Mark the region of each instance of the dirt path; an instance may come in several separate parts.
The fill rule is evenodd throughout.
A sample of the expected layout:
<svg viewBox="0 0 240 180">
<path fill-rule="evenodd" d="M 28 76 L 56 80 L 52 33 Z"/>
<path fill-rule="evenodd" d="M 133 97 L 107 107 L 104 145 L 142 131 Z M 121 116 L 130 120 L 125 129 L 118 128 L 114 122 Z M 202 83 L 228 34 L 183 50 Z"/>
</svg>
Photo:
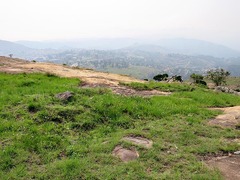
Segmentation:
<svg viewBox="0 0 240 180">
<path fill-rule="evenodd" d="M 211 158 L 206 161 L 205 161 L 208 166 L 219 169 L 223 176 L 226 180 L 240 180 L 240 154 L 234 155 L 235 154 L 230 154 L 227 156 L 220 156 Z M 240 124 L 240 106 L 234 106 L 236 107 L 216 108 L 210 108 L 213 110 L 219 110 L 223 111 L 223 114 L 217 116 L 216 118 L 209 121 L 209 125 L 218 126 L 222 127 L 223 128 L 234 128 L 238 129 Z M 231 140 L 233 141 L 240 145 L 240 138 L 235 138 L 237 139 Z"/>
</svg>

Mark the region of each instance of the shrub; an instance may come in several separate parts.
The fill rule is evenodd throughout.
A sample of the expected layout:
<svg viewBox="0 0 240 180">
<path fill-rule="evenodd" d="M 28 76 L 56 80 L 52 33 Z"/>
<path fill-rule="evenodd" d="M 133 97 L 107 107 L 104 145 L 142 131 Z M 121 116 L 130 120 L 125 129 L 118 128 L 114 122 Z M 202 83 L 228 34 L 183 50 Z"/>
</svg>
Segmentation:
<svg viewBox="0 0 240 180">
<path fill-rule="evenodd" d="M 168 76 L 168 74 L 159 74 L 155 76 L 152 78 L 156 81 L 163 81 L 167 80 Z"/>
</svg>

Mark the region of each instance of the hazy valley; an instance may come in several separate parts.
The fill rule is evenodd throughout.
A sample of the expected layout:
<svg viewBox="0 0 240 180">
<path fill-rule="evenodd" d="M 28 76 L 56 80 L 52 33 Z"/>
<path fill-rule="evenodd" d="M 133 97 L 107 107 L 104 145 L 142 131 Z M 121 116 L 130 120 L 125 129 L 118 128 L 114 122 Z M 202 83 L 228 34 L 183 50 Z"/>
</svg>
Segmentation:
<svg viewBox="0 0 240 180">
<path fill-rule="evenodd" d="M 0 41 L 0 55 L 9 56 L 7 55 L 12 54 L 16 57 L 44 62 L 51 62 L 94 69 L 101 71 L 124 74 L 143 79 L 151 79 L 156 73 L 167 73 L 171 75 L 181 75 L 184 79 L 188 79 L 190 74 L 195 73 L 204 74 L 208 70 L 214 68 L 223 68 L 231 72 L 232 76 L 240 76 L 240 53 L 231 49 L 220 45 L 198 40 L 182 39 L 165 39 L 157 41 L 143 41 L 131 39 L 98 39 L 93 40 L 61 42 L 40 42 L 20 41 L 16 43 Z"/>
</svg>

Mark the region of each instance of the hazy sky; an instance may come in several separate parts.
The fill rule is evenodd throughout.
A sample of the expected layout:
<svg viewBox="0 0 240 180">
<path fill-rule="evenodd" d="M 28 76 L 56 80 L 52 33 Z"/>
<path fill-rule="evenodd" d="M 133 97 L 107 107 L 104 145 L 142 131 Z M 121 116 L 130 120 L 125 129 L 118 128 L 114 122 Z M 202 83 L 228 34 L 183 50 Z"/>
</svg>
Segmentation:
<svg viewBox="0 0 240 180">
<path fill-rule="evenodd" d="M 240 0 L 0 0 L 1 7 L 0 14 L 0 39 L 11 40 L 41 40 L 64 39 L 105 37 L 115 38 L 117 37 L 146 38 L 180 37 L 193 38 L 207 40 L 224 44 L 240 49 Z"/>
</svg>

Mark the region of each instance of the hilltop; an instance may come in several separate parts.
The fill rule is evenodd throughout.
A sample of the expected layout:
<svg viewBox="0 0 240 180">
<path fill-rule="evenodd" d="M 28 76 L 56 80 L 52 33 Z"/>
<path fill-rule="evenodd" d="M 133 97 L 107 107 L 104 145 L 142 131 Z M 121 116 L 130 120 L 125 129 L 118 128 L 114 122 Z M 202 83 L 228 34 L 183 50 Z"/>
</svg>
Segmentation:
<svg viewBox="0 0 240 180">
<path fill-rule="evenodd" d="M 238 179 L 240 175 L 238 170 L 240 159 L 239 152 L 240 148 L 239 113 L 240 107 L 240 96 L 213 91 L 209 89 L 183 83 L 169 83 L 145 82 L 131 77 L 60 65 L 49 63 L 40 63 L 0 57 L 0 124 L 0 179 L 117 179 L 219 179 L 226 178 Z"/>
<path fill-rule="evenodd" d="M 114 85 L 118 85 L 120 81 L 121 82 L 143 82 L 143 81 L 124 75 L 109 73 L 100 72 L 88 69 L 80 68 L 74 67 L 76 68 L 72 68 L 68 66 L 60 65 L 52 63 L 42 63 L 30 61 L 21 60 L 21 59 L 2 57 L 4 56 L 0 57 L 0 72 L 16 73 L 20 73 L 41 72 L 50 73 L 63 77 L 81 78 L 84 82 L 91 84 L 97 83 L 99 84 Z"/>
</svg>

